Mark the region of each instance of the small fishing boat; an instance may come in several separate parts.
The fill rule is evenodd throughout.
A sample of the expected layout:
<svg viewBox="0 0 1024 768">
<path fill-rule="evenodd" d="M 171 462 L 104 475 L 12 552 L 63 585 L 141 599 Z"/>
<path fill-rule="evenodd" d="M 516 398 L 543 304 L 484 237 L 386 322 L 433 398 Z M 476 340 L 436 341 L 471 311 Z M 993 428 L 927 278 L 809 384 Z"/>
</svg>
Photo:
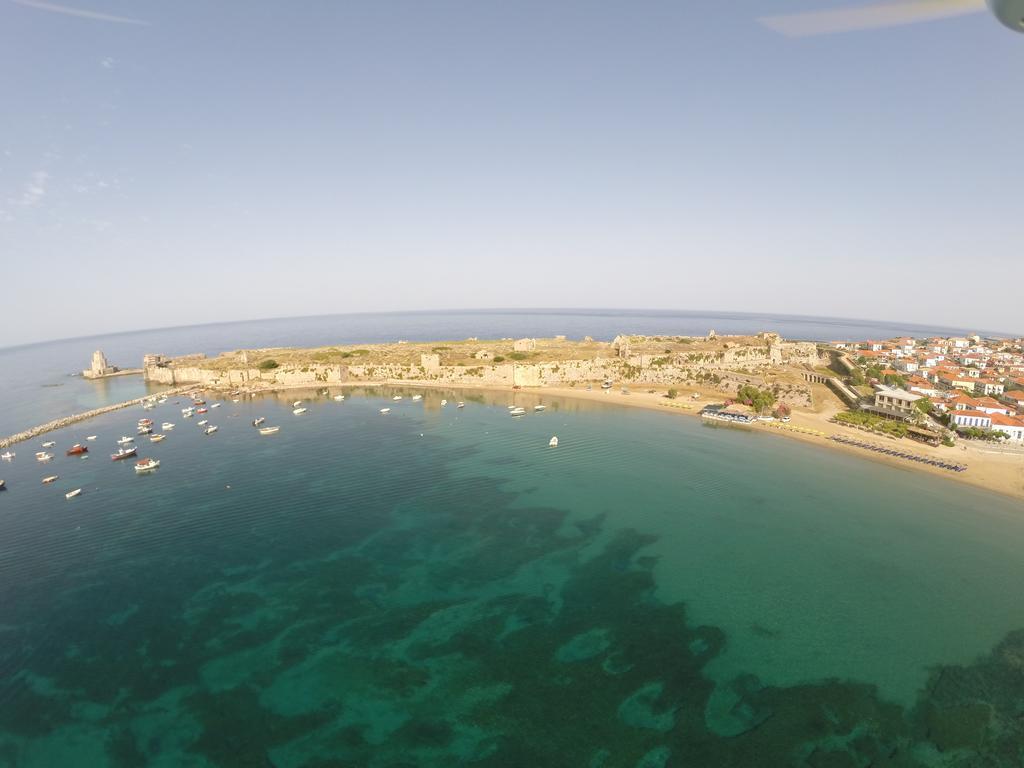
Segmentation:
<svg viewBox="0 0 1024 768">
<path fill-rule="evenodd" d="M 221 406 L 222 404 L 218 402 L 210 405 L 210 409 L 222 407 Z"/>
<path fill-rule="evenodd" d="M 422 395 L 417 395 L 419 394 L 412 396 L 412 400 L 414 401 L 418 401 L 422 400 Z"/>
<path fill-rule="evenodd" d="M 71 456 L 84 454 L 88 452 L 88 448 L 86 446 L 79 444 L 74 444 L 71 448 L 67 449 L 66 454 L 67 456 Z"/>
<path fill-rule="evenodd" d="M 194 408 L 192 407 L 186 407 L 181 409 L 182 414 L 185 415 L 190 414 L 194 412 Z"/>
<path fill-rule="evenodd" d="M 138 420 L 138 425 L 143 426 L 148 426 L 153 424 L 153 423 L 152 419 L 144 418 Z"/>
<path fill-rule="evenodd" d="M 300 400 L 292 402 L 293 408 L 297 408 L 302 405 L 302 401 Z"/>
<path fill-rule="evenodd" d="M 201 427 L 205 426 L 208 424 L 208 420 L 204 419 L 197 422 L 197 425 Z"/>
<path fill-rule="evenodd" d="M 557 436 L 552 436 L 550 440 L 549 441 L 549 447 L 557 447 L 559 442 Z"/>
<path fill-rule="evenodd" d="M 11 460 L 16 456 L 16 452 L 6 451 L 4 454 L 0 455 L 0 459 L 7 460 Z"/>
<path fill-rule="evenodd" d="M 446 399 L 442 399 L 440 405 L 443 407 L 447 405 L 447 401 Z"/>
<path fill-rule="evenodd" d="M 123 436 L 117 440 L 117 445 L 123 445 L 134 442 L 134 438 L 127 436 Z"/>
<path fill-rule="evenodd" d="M 156 402 L 159 404 L 165 404 L 167 401 L 167 397 L 162 397 Z"/>
<path fill-rule="evenodd" d="M 42 479 L 42 484 L 49 484 L 57 480 L 60 477 L 57 475 L 53 475 L 51 476 L 47 476 Z"/>
<path fill-rule="evenodd" d="M 384 407 L 386 408 L 381 408 L 379 412 L 382 414 L 386 414 L 390 412 L 390 408 Z"/>
<path fill-rule="evenodd" d="M 0 491 L 6 490 L 6 487 L 5 480 L 1 479 L 0 480 Z"/>
<path fill-rule="evenodd" d="M 36 453 L 36 457 L 38 461 L 43 462 L 51 460 L 54 455 L 44 451 Z"/>
<path fill-rule="evenodd" d="M 134 468 L 137 473 L 143 473 L 157 469 L 160 465 L 160 461 L 150 458 L 146 458 L 136 462 Z"/>
<path fill-rule="evenodd" d="M 400 395 L 396 395 L 391 399 L 394 401 L 398 401 L 402 400 L 402 396 Z"/>
<path fill-rule="evenodd" d="M 201 399 L 193 399 L 193 405 L 196 406 L 201 406 L 205 405 L 205 401 Z"/>
<path fill-rule="evenodd" d="M 346 395 L 340 394 L 333 397 L 334 400 L 339 402 L 344 400 Z"/>
<path fill-rule="evenodd" d="M 150 436 L 150 442 L 156 443 L 165 440 L 166 436 L 162 434 L 154 434 Z"/>
<path fill-rule="evenodd" d="M 545 410 L 546 406 L 542 405 L 536 405 L 533 410 L 536 412 L 541 412 Z"/>
<path fill-rule="evenodd" d="M 143 409 L 146 410 L 152 410 L 156 408 L 155 404 L 151 402 L 148 402 L 143 404 Z"/>
<path fill-rule="evenodd" d="M 86 437 L 87 442 L 88 441 L 93 441 L 97 440 L 98 436 L 96 435 L 91 435 Z"/>
<path fill-rule="evenodd" d="M 507 409 L 510 411 L 517 408 L 518 407 L 513 404 L 507 406 Z"/>
<path fill-rule="evenodd" d="M 42 447 L 45 448 L 49 448 L 55 446 L 55 441 L 48 441 L 50 442 L 46 442 L 42 443 Z"/>
<path fill-rule="evenodd" d="M 160 428 L 164 431 L 169 431 L 174 429 L 175 424 L 168 422 L 163 422 Z"/>
<path fill-rule="evenodd" d="M 510 415 L 515 417 L 524 415 L 526 412 L 524 408 L 519 407 L 515 407 L 509 411 Z"/>
<path fill-rule="evenodd" d="M 278 426 L 272 426 L 268 427 L 263 427 L 259 429 L 259 435 L 270 435 L 275 434 L 279 431 L 280 427 Z"/>
<path fill-rule="evenodd" d="M 70 499 L 76 497 L 82 493 L 82 489 L 78 488 L 68 492 L 65 495 L 66 499 Z"/>
<path fill-rule="evenodd" d="M 123 460 L 135 456 L 137 452 L 137 446 L 133 446 L 129 448 L 120 448 L 117 453 L 111 454 L 111 459 L 115 461 Z"/>
<path fill-rule="evenodd" d="M 465 406 L 464 402 L 458 402 L 456 407 L 460 409 L 465 407 Z"/>
<path fill-rule="evenodd" d="M 304 407 L 297 407 L 293 409 L 293 414 L 298 415 L 299 415 L 306 412 L 308 410 Z"/>
<path fill-rule="evenodd" d="M 254 427 L 258 427 L 266 421 L 265 417 L 257 417 L 259 418 L 255 419 L 252 423 Z"/>
<path fill-rule="evenodd" d="M 211 425 L 205 429 L 204 434 L 209 435 L 215 433 L 218 429 L 218 427 L 214 425 Z"/>
<path fill-rule="evenodd" d="M 137 433 L 138 435 L 142 435 L 151 434 L 153 430 L 151 426 L 142 426 L 138 428 Z"/>
<path fill-rule="evenodd" d="M 237 403 L 241 401 L 237 398 L 233 398 L 232 401 L 233 403 Z"/>
<path fill-rule="evenodd" d="M 195 413 L 198 414 L 203 414 L 208 413 L 208 409 L 204 407 L 196 409 Z"/>
</svg>

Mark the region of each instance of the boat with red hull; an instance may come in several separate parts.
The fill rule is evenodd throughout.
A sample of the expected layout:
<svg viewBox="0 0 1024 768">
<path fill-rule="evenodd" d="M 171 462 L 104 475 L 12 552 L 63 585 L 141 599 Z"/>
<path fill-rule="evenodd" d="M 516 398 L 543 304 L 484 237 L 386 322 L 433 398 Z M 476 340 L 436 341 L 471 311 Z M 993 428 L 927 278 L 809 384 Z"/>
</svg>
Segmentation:
<svg viewBox="0 0 1024 768">
<path fill-rule="evenodd" d="M 81 455 L 88 452 L 88 448 L 80 444 L 76 444 L 70 448 L 66 452 L 67 456 Z"/>
<path fill-rule="evenodd" d="M 115 461 L 127 459 L 136 455 L 137 451 L 137 447 L 134 446 L 127 449 L 122 448 L 117 453 L 111 454 L 111 459 Z"/>
</svg>

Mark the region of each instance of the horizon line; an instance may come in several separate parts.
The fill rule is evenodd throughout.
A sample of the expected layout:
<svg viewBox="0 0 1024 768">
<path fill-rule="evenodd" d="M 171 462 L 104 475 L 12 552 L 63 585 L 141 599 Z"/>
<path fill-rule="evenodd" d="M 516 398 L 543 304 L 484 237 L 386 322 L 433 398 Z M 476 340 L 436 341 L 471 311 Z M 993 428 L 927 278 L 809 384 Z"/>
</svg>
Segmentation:
<svg viewBox="0 0 1024 768">
<path fill-rule="evenodd" d="M 489 313 L 518 313 L 559 314 L 612 312 L 623 313 L 738 315 L 786 318 L 800 318 L 874 324 L 901 325 L 926 329 L 939 329 L 966 333 L 971 330 L 963 327 L 936 325 L 916 322 L 823 315 L 732 310 L 613 307 L 478 307 L 457 309 L 448 308 L 324 313 L 305 315 L 292 315 L 261 317 L 236 320 L 226 320 L 189 324 L 178 324 L 37 340 L 10 345 L 0 346 L 0 353 L 39 345 L 88 339 L 179 330 L 190 328 L 201 328 L 223 325 L 236 325 L 274 321 L 370 315 Z M 1002 331 L 975 329 L 975 334 L 1019 338 L 1020 334 Z"/>
</svg>

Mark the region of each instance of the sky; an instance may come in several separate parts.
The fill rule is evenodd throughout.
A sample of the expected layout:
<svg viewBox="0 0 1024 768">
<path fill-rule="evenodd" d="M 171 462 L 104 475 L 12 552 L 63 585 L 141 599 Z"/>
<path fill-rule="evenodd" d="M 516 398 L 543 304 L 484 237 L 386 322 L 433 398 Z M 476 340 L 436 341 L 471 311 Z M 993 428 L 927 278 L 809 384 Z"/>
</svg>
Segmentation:
<svg viewBox="0 0 1024 768">
<path fill-rule="evenodd" d="M 757 23 L 760 14 L 840 7 L 836 0 L 664 1 L 402 0 L 209 3 L 204 0 L 0 0 L 0 346 L 71 336 L 218 321 L 348 312 L 503 307 L 587 307 L 749 311 L 881 319 L 1024 333 L 1024 269 L 1019 239 L 1024 168 L 1024 36 L 1004 29 L 987 13 L 903 27 L 809 38 L 788 38 Z"/>
</svg>

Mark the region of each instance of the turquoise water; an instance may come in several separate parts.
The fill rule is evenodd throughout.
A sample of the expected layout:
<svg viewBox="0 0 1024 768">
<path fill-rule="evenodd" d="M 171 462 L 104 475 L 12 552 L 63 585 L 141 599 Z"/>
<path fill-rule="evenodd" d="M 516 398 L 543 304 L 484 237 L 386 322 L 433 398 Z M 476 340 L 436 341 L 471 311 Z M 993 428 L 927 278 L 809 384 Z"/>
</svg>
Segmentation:
<svg viewBox="0 0 1024 768">
<path fill-rule="evenodd" d="M 1020 765 L 1024 741 L 1024 600 L 1024 517 L 1019 503 L 945 481 L 756 432 L 704 426 L 696 419 L 544 397 L 548 410 L 513 420 L 505 408 L 514 402 L 532 410 L 540 394 L 427 393 L 414 403 L 411 390 L 356 391 L 342 404 L 308 391 L 225 405 L 207 415 L 221 430 L 205 437 L 172 401 L 147 415 L 178 424 L 164 443 L 140 447 L 163 465 L 148 477 L 106 457 L 143 411 L 125 410 L 57 434 L 58 448 L 98 433 L 90 458 L 34 462 L 35 442 L 21 445 L 14 463 L 0 465 L 10 489 L 0 494 L 0 766 L 693 766 Z M 283 427 L 275 437 L 260 437 L 249 424 L 258 414 Z M 290 402 L 306 398 L 309 413 L 293 417 Z M 61 475 L 53 486 L 38 483 L 43 474 Z"/>
</svg>

